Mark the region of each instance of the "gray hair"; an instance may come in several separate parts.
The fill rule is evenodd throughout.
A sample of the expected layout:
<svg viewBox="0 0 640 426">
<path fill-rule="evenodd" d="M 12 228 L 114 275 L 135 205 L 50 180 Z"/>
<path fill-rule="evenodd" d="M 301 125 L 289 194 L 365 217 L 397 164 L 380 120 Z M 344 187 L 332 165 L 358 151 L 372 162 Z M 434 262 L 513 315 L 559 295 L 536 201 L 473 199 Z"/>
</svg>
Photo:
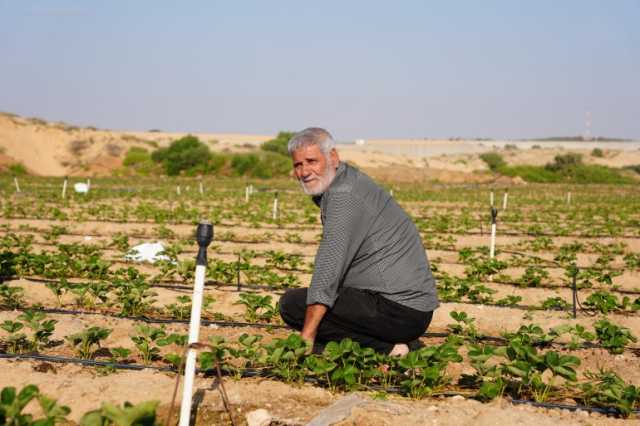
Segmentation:
<svg viewBox="0 0 640 426">
<path fill-rule="evenodd" d="M 330 153 L 332 149 L 334 149 L 336 144 L 331 134 L 327 130 L 316 127 L 309 127 L 295 134 L 288 143 L 288 151 L 291 156 L 295 151 L 303 147 L 314 145 L 318 145 L 323 154 L 326 155 Z"/>
</svg>

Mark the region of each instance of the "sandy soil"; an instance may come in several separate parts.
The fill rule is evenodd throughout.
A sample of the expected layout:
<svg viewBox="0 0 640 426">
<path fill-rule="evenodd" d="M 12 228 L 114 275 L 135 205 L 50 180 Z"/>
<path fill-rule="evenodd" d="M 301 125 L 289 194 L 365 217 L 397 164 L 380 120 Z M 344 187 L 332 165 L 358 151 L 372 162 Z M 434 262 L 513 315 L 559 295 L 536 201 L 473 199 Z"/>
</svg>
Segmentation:
<svg viewBox="0 0 640 426">
<path fill-rule="evenodd" d="M 522 180 L 503 177 L 496 181 L 496 177 L 487 172 L 487 165 L 477 156 L 484 151 L 499 150 L 509 164 L 530 164 L 541 165 L 553 160 L 554 156 L 569 150 L 583 154 L 585 162 L 620 167 L 640 163 L 639 143 L 615 144 L 595 144 L 605 149 L 603 158 L 590 156 L 592 143 L 564 143 L 544 144 L 544 149 L 504 149 L 505 141 L 491 142 L 468 141 L 387 139 L 367 141 L 365 145 L 346 144 L 338 145 L 341 158 L 362 168 L 376 178 L 385 181 L 408 182 L 421 182 L 425 181 L 522 184 Z M 188 133 L 169 133 L 158 130 L 143 132 L 106 130 L 89 127 L 82 128 L 61 122 L 54 123 L 35 118 L 26 118 L 7 113 L 0 113 L 0 167 L 19 161 L 33 174 L 48 176 L 107 176 L 122 165 L 122 161 L 127 150 L 134 146 L 151 150 L 159 146 L 164 146 Z M 216 151 L 239 152 L 251 151 L 273 136 L 267 135 L 192 133 Z M 522 146 L 532 147 L 532 143 L 518 143 Z"/>
</svg>

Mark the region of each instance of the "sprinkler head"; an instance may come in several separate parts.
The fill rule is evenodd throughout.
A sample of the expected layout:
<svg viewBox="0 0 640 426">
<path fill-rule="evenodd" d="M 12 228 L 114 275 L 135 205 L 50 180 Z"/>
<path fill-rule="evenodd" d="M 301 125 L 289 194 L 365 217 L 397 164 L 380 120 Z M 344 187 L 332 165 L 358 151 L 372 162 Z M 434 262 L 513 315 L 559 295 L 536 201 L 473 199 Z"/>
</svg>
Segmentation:
<svg viewBox="0 0 640 426">
<path fill-rule="evenodd" d="M 199 223 L 197 227 L 196 234 L 196 239 L 199 246 L 206 248 L 211 242 L 213 238 L 214 233 L 213 229 L 213 225 L 207 221 L 202 221 L 204 222 Z"/>
</svg>

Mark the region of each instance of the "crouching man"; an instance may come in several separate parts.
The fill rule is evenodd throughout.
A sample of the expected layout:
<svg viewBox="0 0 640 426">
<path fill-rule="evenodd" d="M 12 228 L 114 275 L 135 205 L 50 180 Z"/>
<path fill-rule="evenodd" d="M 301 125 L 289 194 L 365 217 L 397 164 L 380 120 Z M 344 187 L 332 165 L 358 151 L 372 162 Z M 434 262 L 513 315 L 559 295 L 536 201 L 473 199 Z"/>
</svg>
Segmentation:
<svg viewBox="0 0 640 426">
<path fill-rule="evenodd" d="M 382 353 L 403 356 L 409 351 L 408 343 L 418 338 L 429 327 L 433 312 L 439 306 L 435 284 L 420 236 L 413 222 L 393 198 L 364 173 L 340 161 L 333 138 L 325 129 L 309 128 L 298 133 L 289 141 L 288 150 L 292 158 L 295 175 L 304 190 L 320 208 L 323 227 L 323 234 L 315 260 L 315 267 L 309 288 L 292 289 L 286 292 L 280 300 L 280 313 L 285 323 L 301 331 L 301 337 L 311 344 L 349 338 Z"/>
</svg>

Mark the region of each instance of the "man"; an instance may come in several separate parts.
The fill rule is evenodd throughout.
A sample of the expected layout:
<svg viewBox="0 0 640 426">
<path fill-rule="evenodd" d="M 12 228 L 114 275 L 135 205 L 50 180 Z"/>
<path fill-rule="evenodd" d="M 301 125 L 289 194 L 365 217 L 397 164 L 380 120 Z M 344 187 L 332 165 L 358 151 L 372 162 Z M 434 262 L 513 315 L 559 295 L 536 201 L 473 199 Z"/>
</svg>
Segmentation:
<svg viewBox="0 0 640 426">
<path fill-rule="evenodd" d="M 347 337 L 379 352 L 402 356 L 409 352 L 408 342 L 418 338 L 428 327 L 438 303 L 434 280 L 418 231 L 408 216 L 390 195 L 360 171 L 340 161 L 333 138 L 326 130 L 319 128 L 308 128 L 296 134 L 288 143 L 288 150 L 292 158 L 295 175 L 304 190 L 321 209 L 323 235 L 316 255 L 314 272 L 309 288 L 294 289 L 285 293 L 280 300 L 280 312 L 285 323 L 301 331 L 301 337 L 311 344 L 315 342 L 339 341 Z"/>
</svg>

